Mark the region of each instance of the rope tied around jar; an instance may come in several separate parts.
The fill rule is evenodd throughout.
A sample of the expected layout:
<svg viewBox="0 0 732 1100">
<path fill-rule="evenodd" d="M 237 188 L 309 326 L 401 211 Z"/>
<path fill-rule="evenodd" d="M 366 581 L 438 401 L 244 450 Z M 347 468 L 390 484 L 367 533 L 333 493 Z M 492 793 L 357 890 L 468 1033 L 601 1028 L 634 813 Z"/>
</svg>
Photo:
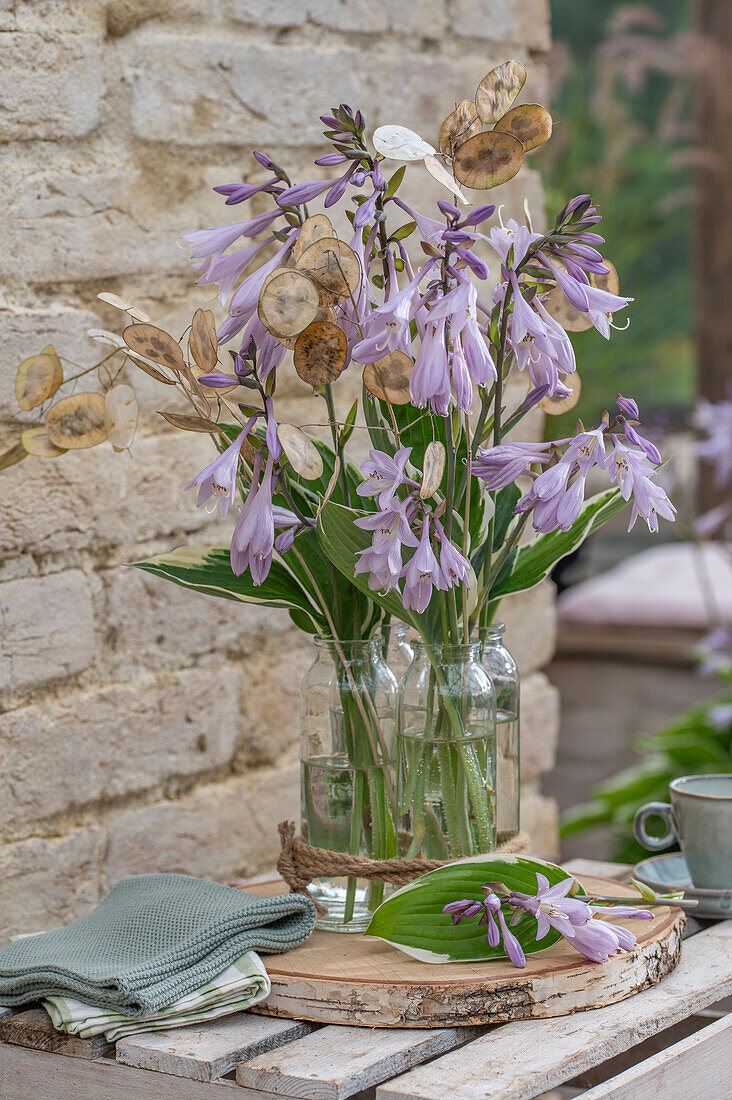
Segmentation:
<svg viewBox="0 0 732 1100">
<path fill-rule="evenodd" d="M 294 823 L 290 821 L 281 821 L 278 826 L 281 848 L 276 867 L 278 872 L 290 888 L 291 892 L 311 896 L 307 888 L 314 879 L 321 877 L 351 877 L 388 883 L 395 886 L 402 886 L 427 872 L 449 864 L 455 860 L 401 859 L 381 860 L 310 846 L 297 836 Z M 521 832 L 495 847 L 491 854 L 522 854 L 529 850 L 530 839 L 527 833 Z M 319 917 L 327 912 L 326 908 L 315 902 Z"/>
</svg>

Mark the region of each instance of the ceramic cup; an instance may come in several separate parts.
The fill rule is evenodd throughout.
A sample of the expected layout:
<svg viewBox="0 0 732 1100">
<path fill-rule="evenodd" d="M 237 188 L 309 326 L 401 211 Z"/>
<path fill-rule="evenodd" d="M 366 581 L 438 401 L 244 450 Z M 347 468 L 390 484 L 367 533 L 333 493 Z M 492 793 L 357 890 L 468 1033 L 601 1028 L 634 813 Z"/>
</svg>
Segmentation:
<svg viewBox="0 0 732 1100">
<path fill-rule="evenodd" d="M 710 889 L 728 889 L 732 884 L 732 774 L 683 776 L 670 783 L 671 803 L 649 803 L 637 811 L 633 824 L 634 834 L 639 843 L 650 850 L 661 850 L 678 840 L 683 851 L 690 876 L 696 887 Z M 657 837 L 647 834 L 645 826 L 647 819 L 653 816 L 661 817 L 666 825 L 665 834 Z"/>
</svg>

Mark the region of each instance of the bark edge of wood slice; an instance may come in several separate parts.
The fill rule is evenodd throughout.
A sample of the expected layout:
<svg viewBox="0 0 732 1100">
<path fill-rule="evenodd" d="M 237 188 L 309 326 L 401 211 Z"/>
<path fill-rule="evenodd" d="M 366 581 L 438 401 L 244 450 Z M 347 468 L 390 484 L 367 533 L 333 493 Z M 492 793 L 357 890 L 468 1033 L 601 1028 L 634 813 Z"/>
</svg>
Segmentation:
<svg viewBox="0 0 732 1100">
<path fill-rule="evenodd" d="M 317 1022 L 369 1027 L 440 1028 L 562 1016 L 615 1003 L 658 983 L 678 965 L 686 916 L 679 908 L 658 908 L 654 921 L 618 921 L 635 932 L 639 944 L 633 952 L 620 954 L 601 965 L 590 962 L 562 941 L 543 952 L 528 957 L 525 970 L 516 969 L 508 960 L 482 963 L 424 964 L 380 941 L 356 934 L 341 934 L 316 931 L 305 944 L 282 955 L 264 955 L 264 962 L 273 986 L 269 998 L 248 1011 L 266 1015 Z M 594 876 L 580 876 L 584 887 L 596 893 L 637 895 L 627 886 Z M 284 893 L 282 882 L 247 887 L 254 893 Z"/>
</svg>

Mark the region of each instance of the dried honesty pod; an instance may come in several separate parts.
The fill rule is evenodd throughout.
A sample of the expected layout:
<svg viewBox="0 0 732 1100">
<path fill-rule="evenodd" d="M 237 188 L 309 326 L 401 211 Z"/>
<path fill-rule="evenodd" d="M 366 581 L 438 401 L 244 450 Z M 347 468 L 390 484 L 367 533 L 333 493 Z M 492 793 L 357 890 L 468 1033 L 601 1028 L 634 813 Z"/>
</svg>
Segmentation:
<svg viewBox="0 0 732 1100">
<path fill-rule="evenodd" d="M 211 420 L 206 418 L 166 412 L 160 410 L 160 415 L 169 423 L 174 426 L 183 430 L 207 433 L 217 433 L 221 431 L 220 426 Z"/>
<path fill-rule="evenodd" d="M 94 392 L 83 392 L 63 398 L 53 405 L 47 414 L 45 424 L 50 441 L 58 447 L 65 449 L 80 449 L 96 446 L 107 438 L 105 422 L 105 401 L 102 394 Z"/>
<path fill-rule="evenodd" d="M 581 391 L 581 380 L 577 372 L 570 375 L 560 375 L 560 380 L 565 386 L 572 388 L 572 392 L 568 397 L 550 396 L 546 397 L 540 401 L 538 407 L 549 415 L 560 415 L 573 409 L 578 404 Z"/>
<path fill-rule="evenodd" d="M 108 439 L 117 453 L 129 448 L 136 432 L 139 410 L 138 402 L 134 391 L 132 387 L 124 383 L 116 385 L 109 389 L 105 395 L 105 423 Z"/>
<path fill-rule="evenodd" d="M 424 165 L 428 172 L 439 182 L 453 193 L 465 205 L 470 205 L 469 201 L 448 171 L 434 155 L 429 155 L 424 158 Z"/>
<path fill-rule="evenodd" d="M 521 142 L 511 134 L 494 130 L 477 134 L 460 146 L 453 162 L 453 170 L 458 180 L 466 186 L 476 189 L 488 189 L 504 183 L 513 178 L 520 169 L 524 151 Z"/>
<path fill-rule="evenodd" d="M 419 494 L 421 499 L 425 500 L 433 496 L 439 489 L 445 469 L 446 459 L 446 453 L 444 445 L 438 441 L 433 441 L 427 445 L 424 456 L 422 481 Z"/>
<path fill-rule="evenodd" d="M 446 158 L 452 159 L 458 147 L 476 133 L 481 132 L 482 125 L 475 103 L 467 98 L 459 103 L 443 122 L 440 129 L 438 142 L 440 151 Z"/>
<path fill-rule="evenodd" d="M 312 278 L 298 270 L 284 268 L 272 273 L 272 277 L 267 280 L 260 294 L 258 312 L 261 322 L 276 338 L 296 336 L 304 330 L 316 317 L 320 303 L 318 288 Z"/>
<path fill-rule="evenodd" d="M 331 304 L 350 296 L 356 297 L 361 283 L 361 268 L 358 258 L 351 248 L 336 238 L 322 238 L 311 245 L 303 252 L 298 263 L 298 270 L 309 274 L 317 283 L 321 289 L 320 304 Z"/>
<path fill-rule="evenodd" d="M 409 381 L 414 364 L 410 356 L 396 349 L 375 362 L 365 365 L 363 373 L 363 384 L 372 395 L 393 405 L 407 405 L 411 400 Z"/>
<path fill-rule="evenodd" d="M 317 321 L 312 323 L 300 334 L 295 345 L 293 360 L 296 371 L 301 379 L 313 386 L 327 385 L 337 379 L 346 364 L 348 356 L 348 341 L 345 333 L 338 325 L 325 321 Z"/>
<path fill-rule="evenodd" d="M 333 238 L 334 230 L 330 220 L 325 214 L 316 214 L 307 218 L 302 224 L 292 251 L 292 257 L 296 264 L 303 251 L 312 244 L 323 238 Z"/>
<path fill-rule="evenodd" d="M 484 124 L 491 124 L 502 118 L 510 107 L 527 79 L 527 69 L 520 63 L 512 59 L 491 70 L 481 81 L 476 91 L 475 102 L 478 115 Z"/>
<path fill-rule="evenodd" d="M 125 328 L 122 335 L 127 346 L 133 351 L 138 353 L 157 364 L 165 366 L 174 371 L 180 371 L 185 365 L 182 351 L 177 342 L 172 336 L 163 330 L 149 324 L 137 323 Z"/>
<path fill-rule="evenodd" d="M 26 412 L 40 405 L 54 394 L 63 383 L 63 367 L 52 345 L 48 345 L 41 353 L 25 359 L 19 366 L 15 381 L 15 394 L 18 406 Z"/>
<path fill-rule="evenodd" d="M 313 480 L 322 476 L 323 470 L 323 461 L 316 447 L 306 434 L 294 425 L 287 423 L 282 423 L 278 425 L 277 434 L 284 452 L 294 471 L 301 476 L 308 480 Z"/>
<path fill-rule="evenodd" d="M 32 456 L 50 458 L 59 456 L 66 453 L 66 448 L 58 447 L 51 441 L 45 426 L 39 426 L 26 429 L 21 436 L 21 443 L 27 453 Z"/>
<path fill-rule="evenodd" d="M 607 273 L 590 273 L 589 278 L 590 284 L 596 288 L 618 296 L 620 289 L 618 273 L 613 263 L 603 256 L 602 264 L 609 269 Z"/>
<path fill-rule="evenodd" d="M 384 158 L 405 162 L 423 160 L 426 155 L 436 153 L 435 149 L 419 135 L 410 129 L 400 125 L 388 124 L 377 128 L 374 132 L 372 139 L 375 148 Z"/>
<path fill-rule="evenodd" d="M 115 294 L 110 292 L 101 292 L 97 294 L 97 299 L 109 305 L 126 312 L 133 320 L 144 323 L 148 323 L 151 319 L 149 315 Z"/>
<path fill-rule="evenodd" d="M 29 455 L 21 442 L 17 442 L 0 455 L 0 471 L 9 468 L 21 461 Z"/>
<path fill-rule="evenodd" d="M 204 374 L 215 370 L 218 360 L 218 345 L 215 324 L 211 325 L 209 317 L 200 307 L 195 312 L 192 319 L 189 340 L 189 347 L 191 355 Z"/>
<path fill-rule="evenodd" d="M 495 124 L 494 131 L 512 133 L 522 144 L 525 152 L 532 150 L 542 145 L 551 137 L 553 123 L 551 114 L 542 106 L 538 104 L 523 104 L 511 109 Z"/>
<path fill-rule="evenodd" d="M 176 385 L 176 380 L 165 375 L 160 371 L 148 360 L 131 352 L 124 340 L 117 334 L 101 329 L 89 329 L 86 334 L 91 338 L 110 345 L 124 352 L 133 363 L 157 381 L 169 385 Z"/>
</svg>

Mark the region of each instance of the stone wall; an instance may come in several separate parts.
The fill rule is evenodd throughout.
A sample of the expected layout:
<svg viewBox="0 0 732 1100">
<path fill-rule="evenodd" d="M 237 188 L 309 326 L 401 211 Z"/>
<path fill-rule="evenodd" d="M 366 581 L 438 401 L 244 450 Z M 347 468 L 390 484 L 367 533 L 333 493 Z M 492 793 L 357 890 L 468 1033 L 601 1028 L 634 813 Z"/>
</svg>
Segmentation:
<svg viewBox="0 0 732 1100">
<path fill-rule="evenodd" d="M 284 614 L 189 594 L 124 567 L 124 563 L 182 543 L 226 538 L 229 530 L 195 509 L 182 488 L 210 457 L 207 438 L 171 432 L 157 415 L 161 393 L 137 374 L 145 420 L 130 457 L 105 446 L 45 463 L 32 457 L 0 475 L 0 933 L 46 927 L 80 916 L 123 874 L 164 868 L 220 876 L 262 871 L 274 861 L 276 821 L 297 815 L 297 685 L 309 659 L 307 646 Z M 101 289 L 128 296 L 173 332 L 183 331 L 196 305 L 211 305 L 212 294 L 196 291 L 185 254 L 176 246 L 179 233 L 242 216 L 225 209 L 210 187 L 253 174 L 252 146 L 267 148 L 299 178 L 312 178 L 320 112 L 339 100 L 362 106 L 372 125 L 398 120 L 430 135 L 455 99 L 464 98 L 490 66 L 512 56 L 531 63 L 532 99 L 545 92 L 543 60 L 549 41 L 547 0 L 116 0 L 0 0 L 0 122 L 3 229 L 0 253 L 0 444 L 12 441 L 13 381 L 18 361 L 52 341 L 61 355 L 83 367 L 94 361 L 98 347 L 84 335 L 89 327 L 121 328 L 121 315 L 95 300 Z M 510 641 L 524 672 L 525 819 L 542 851 L 552 851 L 555 832 L 554 805 L 539 793 L 537 777 L 552 765 L 557 727 L 557 698 L 539 668 L 552 656 L 554 632 L 553 594 L 547 588 L 514 600 L 507 610 Z M 501 198 L 517 213 L 527 192 L 539 218 L 539 178 L 531 168 Z M 302 418 L 312 398 L 292 372 L 281 388 L 281 406 Z"/>
</svg>

